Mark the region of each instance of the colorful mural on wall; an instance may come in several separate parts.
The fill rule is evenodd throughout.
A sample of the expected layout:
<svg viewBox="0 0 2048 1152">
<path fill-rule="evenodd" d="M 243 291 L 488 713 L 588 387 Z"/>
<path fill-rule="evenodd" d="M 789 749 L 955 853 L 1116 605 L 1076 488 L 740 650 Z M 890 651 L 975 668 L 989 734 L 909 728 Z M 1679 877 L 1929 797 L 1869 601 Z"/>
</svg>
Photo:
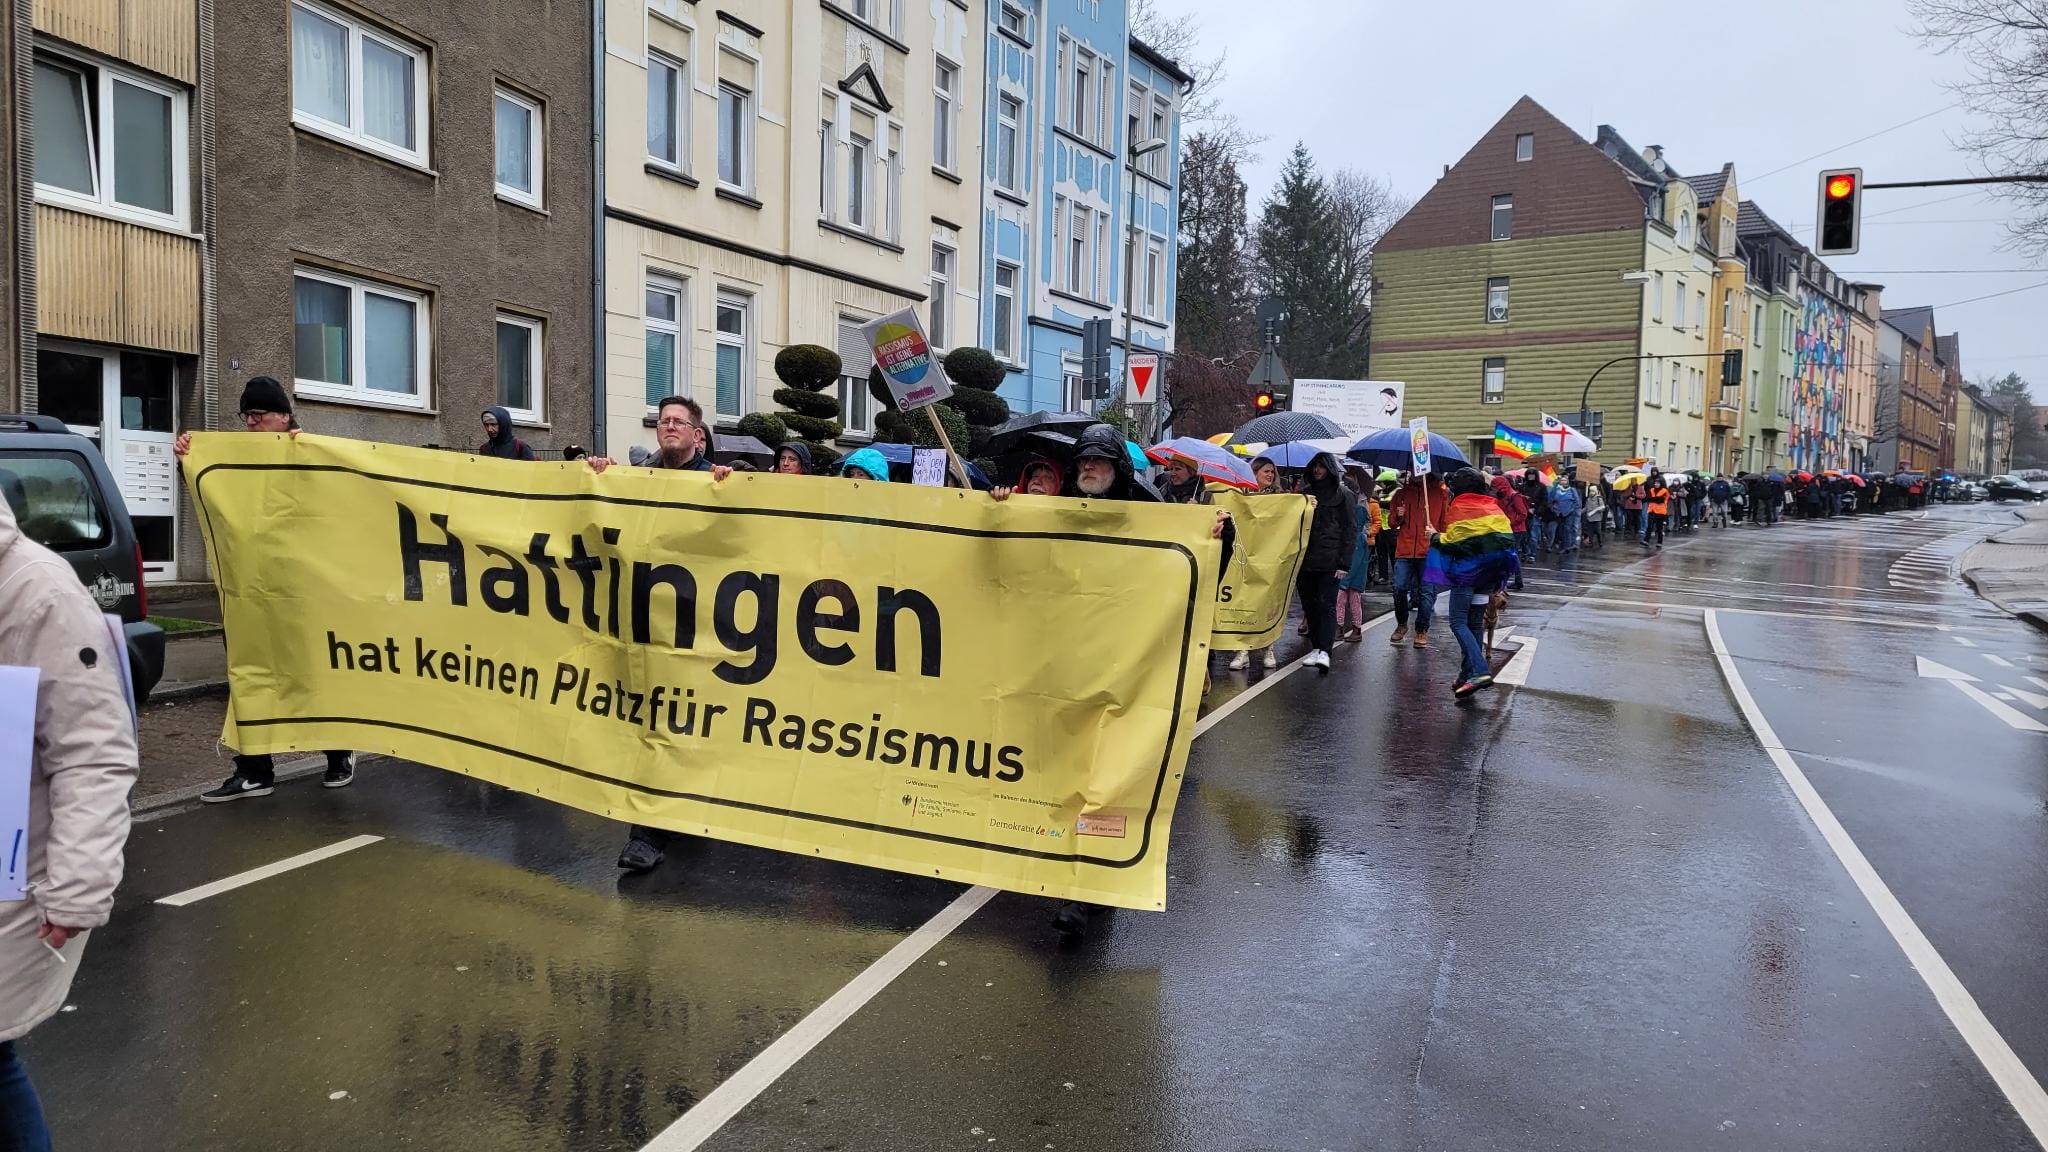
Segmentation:
<svg viewBox="0 0 2048 1152">
<path fill-rule="evenodd" d="M 1791 426 L 1788 433 L 1788 458 L 1791 468 L 1816 472 L 1845 465 L 1848 458 L 1843 426 L 1849 321 L 1846 308 L 1808 284 L 1796 333 Z"/>
</svg>

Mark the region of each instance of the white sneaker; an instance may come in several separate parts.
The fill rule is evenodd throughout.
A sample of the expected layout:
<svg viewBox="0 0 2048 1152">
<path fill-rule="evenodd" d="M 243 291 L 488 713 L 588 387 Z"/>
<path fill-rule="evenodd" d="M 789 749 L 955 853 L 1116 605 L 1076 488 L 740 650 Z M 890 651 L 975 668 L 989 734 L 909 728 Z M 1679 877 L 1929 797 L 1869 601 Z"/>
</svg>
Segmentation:
<svg viewBox="0 0 2048 1152">
<path fill-rule="evenodd" d="M 1265 669 L 1273 669 L 1278 667 L 1277 658 L 1271 648 L 1268 648 L 1263 656 L 1262 665 Z"/>
<path fill-rule="evenodd" d="M 1327 653 L 1321 650 L 1312 650 L 1303 660 L 1303 666 L 1322 669 L 1327 669 L 1329 665 L 1329 657 Z"/>
<path fill-rule="evenodd" d="M 1248 651 L 1240 650 L 1234 656 L 1227 666 L 1231 670 L 1246 670 L 1250 665 L 1250 655 Z"/>
</svg>

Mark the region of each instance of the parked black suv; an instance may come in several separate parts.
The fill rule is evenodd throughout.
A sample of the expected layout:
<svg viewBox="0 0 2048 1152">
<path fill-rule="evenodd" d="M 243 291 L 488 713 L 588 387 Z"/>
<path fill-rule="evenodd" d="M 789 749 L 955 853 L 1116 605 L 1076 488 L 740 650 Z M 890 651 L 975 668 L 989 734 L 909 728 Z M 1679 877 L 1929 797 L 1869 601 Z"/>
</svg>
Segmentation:
<svg viewBox="0 0 2048 1152">
<path fill-rule="evenodd" d="M 124 503 L 106 462 L 91 441 L 69 430 L 61 421 L 47 415 L 0 415 L 0 496 L 6 499 L 23 534 L 65 557 L 103 610 L 122 619 L 137 706 L 145 702 L 163 672 L 165 635 L 160 627 L 148 621 L 141 550 Z"/>
<path fill-rule="evenodd" d="M 1983 482 L 1989 500 L 1997 502 L 2008 500 L 2041 501 L 2048 498 L 2048 494 L 2032 487 L 2016 475 L 2003 475 L 1992 477 Z"/>
</svg>

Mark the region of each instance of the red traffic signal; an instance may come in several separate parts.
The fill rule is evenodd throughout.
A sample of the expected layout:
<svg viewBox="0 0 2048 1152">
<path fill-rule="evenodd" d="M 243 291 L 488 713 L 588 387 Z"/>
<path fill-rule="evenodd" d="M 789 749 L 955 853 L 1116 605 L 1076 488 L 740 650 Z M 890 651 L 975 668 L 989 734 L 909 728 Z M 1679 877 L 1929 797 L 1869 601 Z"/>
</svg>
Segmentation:
<svg viewBox="0 0 2048 1152">
<path fill-rule="evenodd" d="M 1854 194 L 1857 184 L 1856 177 L 1849 173 L 1839 173 L 1828 179 L 1826 186 L 1826 196 L 1832 200 L 1841 200 Z"/>
<path fill-rule="evenodd" d="M 1816 215 L 1816 253 L 1823 256 L 1855 254 L 1860 246 L 1860 217 L 1861 169 L 1841 169 L 1824 171 L 1820 174 Z"/>
<path fill-rule="evenodd" d="M 1275 405 L 1275 394 L 1269 389 L 1262 389 L 1256 393 L 1254 400 L 1255 406 L 1260 413 L 1269 412 Z"/>
</svg>

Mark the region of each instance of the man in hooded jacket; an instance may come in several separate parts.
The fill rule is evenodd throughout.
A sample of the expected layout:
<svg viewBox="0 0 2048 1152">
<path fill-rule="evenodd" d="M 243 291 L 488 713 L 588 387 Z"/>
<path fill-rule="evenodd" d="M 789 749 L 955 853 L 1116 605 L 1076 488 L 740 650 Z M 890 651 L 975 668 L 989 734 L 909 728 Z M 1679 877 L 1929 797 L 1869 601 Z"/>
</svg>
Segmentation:
<svg viewBox="0 0 2048 1152">
<path fill-rule="evenodd" d="M 48 1149 L 50 1137 L 35 1090 L 14 1050 L 14 1042 L 63 1006 L 90 930 L 108 921 L 123 868 L 123 851 L 130 825 L 128 797 L 138 768 L 135 732 L 104 617 L 66 560 L 20 533 L 10 501 L 0 498 L 0 665 L 36 670 L 33 730 L 28 769 L 28 818 L 21 872 L 26 898 L 0 905 L 0 1148 Z"/>
<path fill-rule="evenodd" d="M 1356 497 L 1341 480 L 1341 468 L 1334 455 L 1326 452 L 1313 456 L 1304 475 L 1304 492 L 1315 500 L 1315 508 L 1297 582 L 1297 592 L 1309 631 L 1311 650 L 1302 663 L 1327 673 L 1330 666 L 1330 650 L 1335 644 L 1337 574 L 1350 560 L 1358 531 L 1358 510 Z"/>
<path fill-rule="evenodd" d="M 494 406 L 484 410 L 481 419 L 487 441 L 476 450 L 479 455 L 516 460 L 533 461 L 537 458 L 531 448 L 513 434 L 511 419 L 507 409 L 501 406 Z"/>
<path fill-rule="evenodd" d="M 808 445 L 798 441 L 792 441 L 782 445 L 777 451 L 774 472 L 779 474 L 794 475 L 809 475 L 812 470 L 812 458 Z"/>
</svg>

